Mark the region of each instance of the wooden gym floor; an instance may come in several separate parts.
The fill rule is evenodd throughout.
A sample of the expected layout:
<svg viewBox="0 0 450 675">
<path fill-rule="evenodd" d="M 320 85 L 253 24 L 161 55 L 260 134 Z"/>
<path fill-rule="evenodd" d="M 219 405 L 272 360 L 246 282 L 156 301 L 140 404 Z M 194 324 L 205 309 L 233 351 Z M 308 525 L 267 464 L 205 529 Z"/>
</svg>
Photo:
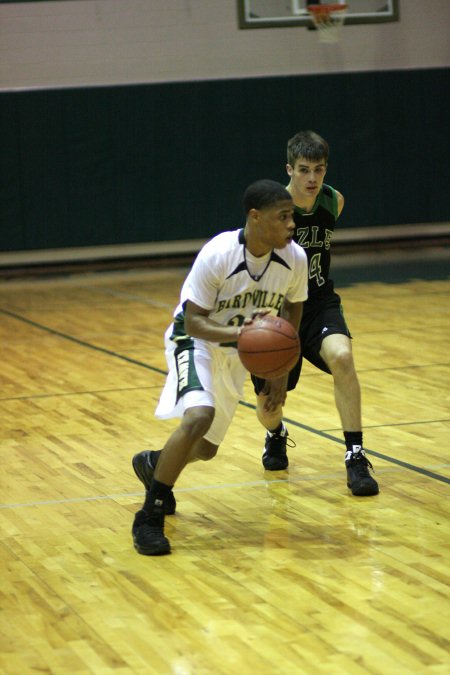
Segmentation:
<svg viewBox="0 0 450 675">
<path fill-rule="evenodd" d="M 438 674 L 449 673 L 448 588 L 449 395 L 448 318 L 450 283 L 440 264 L 413 261 L 402 276 L 400 263 L 389 263 L 390 277 L 362 261 L 358 272 L 343 268 L 339 286 L 354 339 L 355 357 L 363 392 L 365 442 L 382 491 L 376 498 L 354 498 L 346 488 L 341 434 L 329 377 L 306 364 L 300 387 L 287 399 L 286 420 L 297 447 L 291 450 L 289 472 L 264 473 L 260 460 L 264 434 L 256 421 L 250 384 L 216 460 L 188 466 L 177 484 L 178 513 L 166 520 L 174 554 L 160 558 L 141 557 L 133 550 L 130 532 L 133 515 L 142 503 L 143 489 L 131 470 L 131 455 L 144 448 L 160 448 L 176 422 L 159 422 L 152 416 L 166 372 L 162 339 L 186 269 L 144 270 L 39 279 L 0 281 L 1 415 L 1 541 L 2 673 L 207 675 L 262 674 Z"/>
</svg>

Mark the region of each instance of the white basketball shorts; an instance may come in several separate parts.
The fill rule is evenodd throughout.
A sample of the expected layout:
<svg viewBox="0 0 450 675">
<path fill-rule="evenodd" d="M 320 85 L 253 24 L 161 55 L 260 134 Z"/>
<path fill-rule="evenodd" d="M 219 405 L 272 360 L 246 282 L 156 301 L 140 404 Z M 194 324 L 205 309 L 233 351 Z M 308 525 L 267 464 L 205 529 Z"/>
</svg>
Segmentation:
<svg viewBox="0 0 450 675">
<path fill-rule="evenodd" d="M 170 337 L 174 329 L 170 325 L 165 335 L 166 358 L 169 370 L 155 413 L 156 417 L 164 419 L 183 416 L 186 409 L 198 406 L 210 406 L 215 408 L 215 416 L 211 426 L 204 438 L 214 445 L 220 445 L 232 420 L 239 400 L 243 395 L 243 386 L 248 373 L 241 363 L 236 348 L 224 347 L 191 337 L 176 344 Z"/>
</svg>

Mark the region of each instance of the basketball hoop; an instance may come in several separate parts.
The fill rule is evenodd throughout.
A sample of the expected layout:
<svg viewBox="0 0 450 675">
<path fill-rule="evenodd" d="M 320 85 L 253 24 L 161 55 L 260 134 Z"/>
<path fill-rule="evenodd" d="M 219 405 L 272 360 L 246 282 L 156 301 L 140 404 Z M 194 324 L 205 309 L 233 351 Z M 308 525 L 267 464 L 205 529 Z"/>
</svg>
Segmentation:
<svg viewBox="0 0 450 675">
<path fill-rule="evenodd" d="M 313 21 L 315 27 L 318 31 L 319 41 L 325 43 L 334 43 L 339 41 L 340 34 L 340 30 L 344 22 L 347 12 L 348 4 L 321 4 L 319 5 L 307 5 L 307 9 Z"/>
</svg>

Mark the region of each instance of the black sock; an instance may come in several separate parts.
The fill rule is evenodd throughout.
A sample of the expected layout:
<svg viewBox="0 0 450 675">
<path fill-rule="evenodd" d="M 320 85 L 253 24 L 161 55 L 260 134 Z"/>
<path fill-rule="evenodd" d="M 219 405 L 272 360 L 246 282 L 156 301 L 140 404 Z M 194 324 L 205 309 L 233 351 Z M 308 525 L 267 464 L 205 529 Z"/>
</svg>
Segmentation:
<svg viewBox="0 0 450 675">
<path fill-rule="evenodd" d="M 357 454 L 362 449 L 363 441 L 363 436 L 362 432 L 345 432 L 344 430 L 344 435 L 346 447 L 346 451 L 352 452 L 352 454 Z"/>
<path fill-rule="evenodd" d="M 173 487 L 165 484 L 158 481 L 153 478 L 151 482 L 149 490 L 147 490 L 146 495 L 145 501 L 142 509 L 148 512 L 151 512 L 157 500 L 164 502 L 167 497 L 171 491 Z"/>
</svg>

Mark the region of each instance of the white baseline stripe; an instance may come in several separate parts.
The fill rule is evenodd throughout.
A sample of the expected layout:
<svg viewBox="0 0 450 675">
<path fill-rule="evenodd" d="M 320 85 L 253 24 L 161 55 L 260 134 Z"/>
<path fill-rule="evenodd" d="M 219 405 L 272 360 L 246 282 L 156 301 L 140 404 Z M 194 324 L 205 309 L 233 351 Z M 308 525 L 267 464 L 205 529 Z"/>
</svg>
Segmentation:
<svg viewBox="0 0 450 675">
<path fill-rule="evenodd" d="M 317 476 L 301 476 L 293 478 L 252 481 L 248 482 L 198 486 L 176 489 L 173 491 L 177 494 L 222 489 L 256 487 L 265 487 L 269 484 L 282 483 L 294 483 L 301 482 L 320 481 L 342 477 L 342 471 L 328 474 L 321 474 Z M 120 498 L 130 498 L 142 497 L 145 492 L 133 492 L 129 493 L 121 493 L 109 495 L 99 495 L 86 497 L 36 501 L 32 502 L 5 504 L 0 504 L 0 509 L 7 509 L 53 505 L 105 500 L 114 500 Z M 390 468 L 377 469 L 377 475 L 387 473 L 398 472 L 404 470 L 402 467 L 388 467 Z M 450 467 L 450 464 L 440 464 L 423 467 L 426 470 L 432 471 Z"/>
</svg>

